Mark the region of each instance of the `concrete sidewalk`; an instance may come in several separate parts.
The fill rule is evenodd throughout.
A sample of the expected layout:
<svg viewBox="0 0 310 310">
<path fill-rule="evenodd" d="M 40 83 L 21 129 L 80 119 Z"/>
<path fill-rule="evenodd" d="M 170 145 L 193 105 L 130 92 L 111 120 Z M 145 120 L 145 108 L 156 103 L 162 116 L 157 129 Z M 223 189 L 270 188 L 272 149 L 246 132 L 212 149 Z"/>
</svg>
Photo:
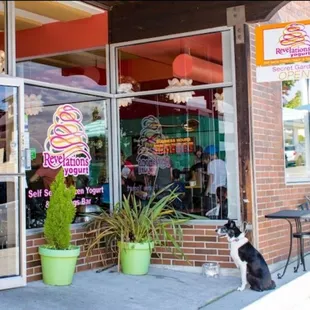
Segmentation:
<svg viewBox="0 0 310 310">
<path fill-rule="evenodd" d="M 299 289 L 300 283 L 306 281 L 301 278 L 310 279 L 310 272 L 303 272 L 302 266 L 300 266 L 298 273 L 294 273 L 294 268 L 296 265 L 296 261 L 293 261 L 288 267 L 286 273 L 282 279 L 278 279 L 276 275 L 280 272 L 282 275 L 283 268 L 276 270 L 272 273 L 272 277 L 277 286 L 275 290 L 263 292 L 256 292 L 248 289 L 243 292 L 235 291 L 225 295 L 218 299 L 209 303 L 202 309 L 211 310 L 227 309 L 232 310 L 242 310 L 246 307 L 255 303 L 263 306 L 252 309 L 275 310 L 279 309 L 283 310 L 287 310 L 288 308 L 277 307 L 277 297 L 280 292 L 292 291 L 290 295 L 286 294 L 286 298 L 292 298 L 295 291 Z M 264 303 L 258 303 L 268 295 L 268 301 L 273 303 L 269 306 L 267 308 L 264 300 Z M 300 300 L 298 301 L 302 303 L 308 303 L 307 294 L 303 294 L 304 301 Z M 306 266 L 310 267 L 310 257 L 306 255 Z M 302 310 L 307 308 L 290 308 L 290 310 Z M 281 296 L 285 297 L 285 293 Z M 252 308 L 248 307 L 247 310 Z M 306 309 L 310 310 L 310 307 Z M 310 290 L 309 295 L 310 297 Z"/>
<path fill-rule="evenodd" d="M 117 273 L 115 268 L 99 273 L 92 271 L 82 272 L 75 275 L 73 284 L 68 287 L 57 287 L 45 286 L 41 281 L 29 283 L 27 287 L 0 292 L 0 309 L 19 310 L 55 309 L 60 310 L 72 309 L 79 310 L 111 310 L 125 310 L 129 309 L 140 310 L 217 310 L 222 309 L 239 310 L 272 292 L 257 293 L 248 289 L 242 292 L 235 290 L 240 284 L 240 277 L 221 276 L 217 279 L 206 278 L 197 273 L 182 272 L 159 268 L 151 268 L 149 274 L 145 276 L 128 276 Z M 298 274 L 293 273 L 293 263 L 288 269 L 284 279 L 278 280 L 275 273 L 273 277 L 277 284 L 277 289 L 289 282 L 305 274 L 300 270 Z"/>
</svg>

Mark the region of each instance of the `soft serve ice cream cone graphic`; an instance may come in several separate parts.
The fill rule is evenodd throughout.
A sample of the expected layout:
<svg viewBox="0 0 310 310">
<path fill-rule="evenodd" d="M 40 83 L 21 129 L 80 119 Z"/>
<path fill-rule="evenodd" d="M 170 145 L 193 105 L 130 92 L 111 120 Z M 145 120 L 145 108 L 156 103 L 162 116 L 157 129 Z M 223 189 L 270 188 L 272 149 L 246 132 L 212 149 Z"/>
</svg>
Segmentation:
<svg viewBox="0 0 310 310">
<path fill-rule="evenodd" d="M 53 123 L 49 128 L 47 132 L 47 137 L 44 144 L 43 161 L 43 166 L 47 168 L 56 169 L 63 167 L 65 176 L 71 175 L 75 176 L 82 175 L 89 175 L 89 166 L 91 159 L 89 152 L 88 139 L 85 129 L 82 123 L 83 117 L 81 111 L 69 104 L 64 104 L 66 105 L 59 106 L 53 116 Z"/>
</svg>

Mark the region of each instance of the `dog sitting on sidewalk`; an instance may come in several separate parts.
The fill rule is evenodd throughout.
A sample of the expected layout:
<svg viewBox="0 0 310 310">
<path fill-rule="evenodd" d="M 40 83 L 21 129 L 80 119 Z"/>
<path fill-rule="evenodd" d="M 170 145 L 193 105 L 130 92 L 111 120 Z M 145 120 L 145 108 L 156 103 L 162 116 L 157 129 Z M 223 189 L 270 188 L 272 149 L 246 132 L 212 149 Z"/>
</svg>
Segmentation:
<svg viewBox="0 0 310 310">
<path fill-rule="evenodd" d="M 262 291 L 275 289 L 276 286 L 274 281 L 271 279 L 271 275 L 267 264 L 263 257 L 252 245 L 236 225 L 234 221 L 228 220 L 226 224 L 216 230 L 218 236 L 223 237 L 227 237 L 227 239 L 230 244 L 230 254 L 233 260 L 236 265 L 240 270 L 241 274 L 241 286 L 237 289 L 242 292 L 246 287 L 247 283 L 249 283 L 252 290 L 258 291 Z"/>
</svg>

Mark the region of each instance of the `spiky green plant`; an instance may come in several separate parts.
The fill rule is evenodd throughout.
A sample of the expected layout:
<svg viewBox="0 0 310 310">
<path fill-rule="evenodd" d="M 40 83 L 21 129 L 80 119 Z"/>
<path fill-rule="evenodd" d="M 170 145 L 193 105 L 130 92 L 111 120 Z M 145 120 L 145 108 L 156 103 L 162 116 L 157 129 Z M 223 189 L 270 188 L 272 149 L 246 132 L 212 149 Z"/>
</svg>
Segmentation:
<svg viewBox="0 0 310 310">
<path fill-rule="evenodd" d="M 65 250 L 70 248 L 71 234 L 70 227 L 75 215 L 76 209 L 72 201 L 75 196 L 76 189 L 73 186 L 67 187 L 65 183 L 65 179 L 63 169 L 61 169 L 57 175 L 54 181 L 51 185 L 51 196 L 44 225 L 44 236 L 47 242 L 47 247 L 54 249 L 61 250 Z"/>
<path fill-rule="evenodd" d="M 94 236 L 90 241 L 87 252 L 88 257 L 92 250 L 99 245 L 104 237 L 109 245 L 114 241 L 120 241 L 121 243 L 132 242 L 137 243 L 154 242 L 155 245 L 168 246 L 173 246 L 177 253 L 183 258 L 185 257 L 181 248 L 182 236 L 182 232 L 181 225 L 190 220 L 192 217 L 176 210 L 172 207 L 172 203 L 178 196 L 177 192 L 173 191 L 161 198 L 162 194 L 167 191 L 167 187 L 150 198 L 146 205 L 142 205 L 141 201 L 136 199 L 134 194 L 129 194 L 129 196 L 124 198 L 122 202 L 117 204 L 112 213 L 104 211 L 98 216 L 94 216 L 90 223 L 88 223 L 89 233 Z M 118 252 L 122 250 L 119 247 Z"/>
</svg>

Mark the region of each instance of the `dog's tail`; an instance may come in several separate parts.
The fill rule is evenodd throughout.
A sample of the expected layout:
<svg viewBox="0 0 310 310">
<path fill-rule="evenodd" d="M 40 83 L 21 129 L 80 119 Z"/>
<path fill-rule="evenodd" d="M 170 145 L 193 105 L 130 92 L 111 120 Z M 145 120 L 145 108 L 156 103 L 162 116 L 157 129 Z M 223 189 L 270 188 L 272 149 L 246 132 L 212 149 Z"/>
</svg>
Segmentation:
<svg viewBox="0 0 310 310">
<path fill-rule="evenodd" d="M 271 279 L 271 284 L 268 289 L 268 290 L 272 290 L 276 288 L 276 285 L 274 281 L 272 280 Z"/>
</svg>

